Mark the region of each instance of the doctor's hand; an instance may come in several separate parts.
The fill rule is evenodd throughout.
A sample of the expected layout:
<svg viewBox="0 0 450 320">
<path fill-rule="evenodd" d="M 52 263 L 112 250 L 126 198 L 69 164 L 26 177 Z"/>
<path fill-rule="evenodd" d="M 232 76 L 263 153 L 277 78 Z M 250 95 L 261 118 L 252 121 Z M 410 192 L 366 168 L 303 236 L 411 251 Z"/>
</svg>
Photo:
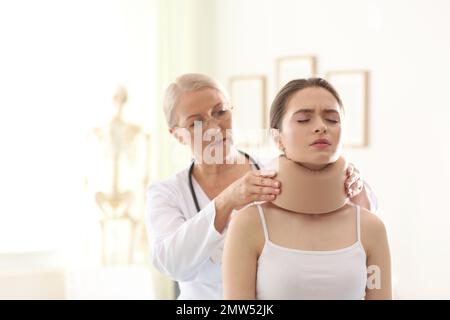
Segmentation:
<svg viewBox="0 0 450 320">
<path fill-rule="evenodd" d="M 347 178 L 345 182 L 345 189 L 346 193 L 349 198 L 352 198 L 356 196 L 362 192 L 364 185 L 363 181 L 361 178 L 359 170 L 352 164 L 350 163 L 347 170 Z"/>
<path fill-rule="evenodd" d="M 234 182 L 223 191 L 215 200 L 224 204 L 231 213 L 232 209 L 238 210 L 253 202 L 266 201 L 273 201 L 280 192 L 281 183 L 275 179 L 276 171 L 272 170 L 256 170 L 248 172 L 242 177 Z"/>
</svg>

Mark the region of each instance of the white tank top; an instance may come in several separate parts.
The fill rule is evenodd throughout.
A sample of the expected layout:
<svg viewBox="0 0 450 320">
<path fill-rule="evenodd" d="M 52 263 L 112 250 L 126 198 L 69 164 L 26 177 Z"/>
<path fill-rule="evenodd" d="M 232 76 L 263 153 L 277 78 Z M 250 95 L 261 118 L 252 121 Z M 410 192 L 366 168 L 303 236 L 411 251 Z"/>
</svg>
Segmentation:
<svg viewBox="0 0 450 320">
<path fill-rule="evenodd" d="M 311 299 L 323 300 L 328 299 L 364 299 L 367 278 L 366 259 L 365 251 L 361 243 L 360 228 L 360 208 L 356 205 L 356 218 L 357 240 L 353 245 L 341 249 L 329 251 L 307 251 L 283 247 L 273 243 L 269 239 L 268 232 L 262 208 L 258 205 L 259 212 L 265 236 L 265 244 L 258 261 L 256 289 L 256 299 L 270 300 Z"/>
</svg>

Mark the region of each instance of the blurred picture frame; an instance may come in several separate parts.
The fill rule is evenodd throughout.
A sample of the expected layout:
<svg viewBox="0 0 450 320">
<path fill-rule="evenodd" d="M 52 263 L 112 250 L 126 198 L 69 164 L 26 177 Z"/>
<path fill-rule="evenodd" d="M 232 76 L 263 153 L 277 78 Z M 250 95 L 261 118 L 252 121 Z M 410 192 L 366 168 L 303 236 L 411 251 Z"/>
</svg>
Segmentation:
<svg viewBox="0 0 450 320">
<path fill-rule="evenodd" d="M 267 89 L 267 77 L 264 75 L 236 75 L 229 78 L 229 89 L 231 101 L 233 108 L 233 130 L 235 134 L 235 142 L 237 146 L 248 148 L 255 147 L 266 142 L 264 133 L 268 127 Z"/>
<path fill-rule="evenodd" d="M 296 79 L 313 77 L 317 75 L 317 57 L 314 55 L 299 55 L 297 56 L 289 56 L 281 57 L 277 58 L 276 63 L 276 82 L 275 86 L 278 91 L 286 84 L 290 81 Z"/>
<path fill-rule="evenodd" d="M 340 96 L 345 110 L 344 123 L 344 148 L 364 148 L 369 146 L 369 87 L 370 73 L 366 70 L 331 70 L 326 73 L 326 78 L 335 88 Z"/>
</svg>

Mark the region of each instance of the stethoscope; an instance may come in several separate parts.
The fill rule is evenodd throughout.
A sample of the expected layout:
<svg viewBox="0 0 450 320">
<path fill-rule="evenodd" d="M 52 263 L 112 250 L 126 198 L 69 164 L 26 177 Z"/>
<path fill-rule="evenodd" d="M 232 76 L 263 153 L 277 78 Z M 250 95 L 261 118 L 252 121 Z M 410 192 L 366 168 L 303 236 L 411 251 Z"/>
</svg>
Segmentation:
<svg viewBox="0 0 450 320">
<path fill-rule="evenodd" d="M 198 213 L 200 210 L 200 206 L 199 206 L 197 197 L 193 186 L 192 179 L 192 173 L 194 165 L 195 162 L 193 161 L 189 169 L 188 175 L 189 185 L 190 191 Z M 257 170 L 260 170 L 260 167 L 252 157 L 246 153 L 242 151 L 238 150 L 238 152 L 242 154 L 255 166 Z"/>
</svg>

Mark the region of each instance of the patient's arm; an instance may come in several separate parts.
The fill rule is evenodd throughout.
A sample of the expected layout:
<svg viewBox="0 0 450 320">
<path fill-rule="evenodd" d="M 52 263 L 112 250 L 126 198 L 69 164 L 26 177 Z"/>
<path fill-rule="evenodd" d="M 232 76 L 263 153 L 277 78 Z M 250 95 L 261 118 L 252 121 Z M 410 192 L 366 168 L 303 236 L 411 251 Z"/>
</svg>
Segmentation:
<svg viewBox="0 0 450 320">
<path fill-rule="evenodd" d="M 365 300 L 392 299 L 391 276 L 391 264 L 389 244 L 385 226 L 378 216 L 372 214 L 362 208 L 361 213 L 362 241 L 367 257 L 368 279 Z"/>
<path fill-rule="evenodd" d="M 259 253 L 258 250 L 258 243 L 261 243 L 261 234 L 263 238 L 264 236 L 261 229 L 261 225 L 258 213 L 256 207 L 252 206 L 239 211 L 232 219 L 230 223 L 225 242 L 222 265 L 223 279 L 224 299 L 256 299 L 256 279 L 257 261 Z"/>
</svg>

